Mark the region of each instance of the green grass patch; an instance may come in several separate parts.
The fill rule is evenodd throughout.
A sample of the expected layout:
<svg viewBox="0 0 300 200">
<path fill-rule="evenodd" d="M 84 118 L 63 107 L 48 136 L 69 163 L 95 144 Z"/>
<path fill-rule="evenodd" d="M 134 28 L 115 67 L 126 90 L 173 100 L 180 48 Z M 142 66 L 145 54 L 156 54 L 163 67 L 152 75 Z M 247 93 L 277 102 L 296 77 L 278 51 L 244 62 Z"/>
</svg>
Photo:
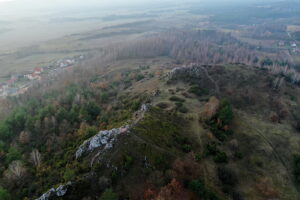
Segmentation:
<svg viewBox="0 0 300 200">
<path fill-rule="evenodd" d="M 185 102 L 185 100 L 179 97 L 175 96 L 171 96 L 169 99 L 170 101 L 181 102 Z"/>
</svg>

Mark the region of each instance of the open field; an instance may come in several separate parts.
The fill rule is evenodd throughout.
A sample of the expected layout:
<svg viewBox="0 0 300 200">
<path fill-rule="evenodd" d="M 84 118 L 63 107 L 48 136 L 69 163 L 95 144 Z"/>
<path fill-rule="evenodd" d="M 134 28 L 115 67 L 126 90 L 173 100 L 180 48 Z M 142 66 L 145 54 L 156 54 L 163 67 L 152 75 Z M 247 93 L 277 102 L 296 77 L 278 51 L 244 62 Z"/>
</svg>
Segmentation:
<svg viewBox="0 0 300 200">
<path fill-rule="evenodd" d="M 175 8 L 170 8 L 171 12 L 166 13 L 164 9 L 149 10 L 145 12 L 136 11 L 133 15 L 123 11 L 117 14 L 108 14 L 91 19 L 82 17 L 74 18 L 67 18 L 57 19 L 55 25 L 54 30 L 60 30 L 59 33 L 46 32 L 47 28 L 39 27 L 38 23 L 31 27 L 38 30 L 32 34 L 37 34 L 36 36 L 32 35 L 25 31 L 23 36 L 21 37 L 12 31 L 0 35 L 0 66 L 0 76 L 8 76 L 17 73 L 21 73 L 25 71 L 29 71 L 36 67 L 46 66 L 60 59 L 73 56 L 80 55 L 92 54 L 100 50 L 106 46 L 113 45 L 122 41 L 128 41 L 135 38 L 175 28 L 180 28 L 190 26 L 195 26 L 192 24 L 207 22 L 208 18 L 201 16 L 193 16 L 186 14 L 186 11 Z M 10 42 L 16 38 L 29 43 L 23 44 L 18 41 Z M 28 41 L 25 37 L 29 37 L 36 41 Z M 18 45 L 14 47 L 14 42 Z M 150 14 L 154 12 L 155 10 L 155 14 Z"/>
<path fill-rule="evenodd" d="M 210 11 L 206 5 L 196 6 L 193 2 L 186 3 L 170 4 L 166 3 L 159 6 L 149 5 L 146 9 L 141 5 L 133 7 L 128 10 L 119 8 L 113 12 L 109 9 L 99 12 L 98 7 L 90 8 L 89 14 L 81 15 L 72 11 L 65 13 L 61 12 L 54 16 L 48 11 L 38 20 L 35 18 L 30 18 L 19 24 L 13 20 L 9 21 L 5 20 L 1 21 L 0 38 L 0 77 L 31 70 L 36 67 L 45 66 L 57 60 L 68 57 L 85 54 L 92 54 L 110 45 L 116 44 L 122 41 L 127 41 L 139 37 L 180 28 L 198 30 L 209 29 L 218 30 L 233 35 L 242 41 L 248 43 L 257 47 L 262 46 L 271 49 L 275 49 L 279 40 L 287 40 L 289 39 L 285 31 L 279 35 L 274 34 L 273 38 L 268 40 L 263 36 L 274 29 L 264 25 L 260 26 L 261 21 L 257 21 L 258 27 L 254 26 L 244 19 L 239 20 L 236 23 L 228 24 L 226 20 L 218 20 L 213 16 L 219 13 L 221 8 Z M 288 31 L 295 32 L 300 29 L 300 25 L 294 25 L 294 18 L 286 19 L 288 23 Z M 267 29 L 257 35 L 255 31 L 251 32 L 253 28 L 260 29 Z M 282 23 L 275 18 L 271 23 Z M 264 15 L 260 17 L 264 19 L 268 17 Z M 278 12 L 274 10 L 269 12 Z M 225 12 L 224 15 L 230 15 Z"/>
<path fill-rule="evenodd" d="M 300 25 L 288 25 L 287 27 L 287 31 L 291 32 L 295 32 L 300 31 Z"/>
</svg>

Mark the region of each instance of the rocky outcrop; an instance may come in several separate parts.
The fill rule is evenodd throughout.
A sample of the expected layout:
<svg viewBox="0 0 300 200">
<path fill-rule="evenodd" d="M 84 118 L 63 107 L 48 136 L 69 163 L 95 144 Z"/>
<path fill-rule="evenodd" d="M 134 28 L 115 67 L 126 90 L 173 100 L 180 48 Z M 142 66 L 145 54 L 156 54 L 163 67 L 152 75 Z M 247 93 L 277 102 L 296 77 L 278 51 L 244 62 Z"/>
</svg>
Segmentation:
<svg viewBox="0 0 300 200">
<path fill-rule="evenodd" d="M 68 189 L 71 185 L 71 182 L 68 182 L 68 183 L 64 185 L 60 185 L 59 187 L 55 188 L 51 188 L 50 190 L 45 193 L 40 197 L 34 200 L 51 200 L 53 198 L 58 197 L 62 197 L 67 194 Z"/>
<path fill-rule="evenodd" d="M 201 67 L 197 66 L 198 65 L 191 64 L 191 65 L 179 67 L 174 68 L 171 72 L 169 72 L 168 76 L 170 81 L 171 80 L 175 80 L 189 77 L 192 78 L 200 78 L 204 76 L 204 73 Z"/>
<path fill-rule="evenodd" d="M 129 129 L 141 119 L 143 118 L 144 114 L 148 109 L 148 107 L 146 104 L 142 104 L 141 109 L 135 114 L 137 115 L 135 121 L 134 119 L 131 125 L 127 125 L 122 127 L 109 130 L 100 131 L 98 134 L 83 142 L 77 150 L 75 154 L 76 159 L 78 159 L 83 156 L 82 155 L 86 153 L 91 152 L 96 149 L 100 150 L 97 155 L 99 155 L 105 151 L 112 148 L 117 136 L 125 133 L 129 131 Z"/>
<path fill-rule="evenodd" d="M 112 148 L 114 144 L 115 141 L 119 135 L 127 133 L 130 129 L 133 126 L 141 119 L 142 119 L 146 111 L 148 111 L 148 106 L 147 104 L 143 104 L 140 109 L 136 114 L 137 115 L 137 119 L 132 121 L 131 125 L 127 125 L 122 127 L 109 130 L 100 131 L 99 133 L 87 140 L 82 143 L 77 150 L 75 154 L 77 160 L 85 154 L 94 151 L 95 149 L 99 149 L 98 153 L 97 153 L 96 157 L 100 155 L 106 151 L 107 150 Z M 66 195 L 68 190 L 71 185 L 71 182 L 68 182 L 68 183 L 64 185 L 60 185 L 60 186 L 56 188 L 52 188 L 40 197 L 34 200 L 48 200 L 55 199 L 58 197 L 62 197 Z"/>
<path fill-rule="evenodd" d="M 194 63 L 191 64 L 187 66 L 178 67 L 174 68 L 171 72 L 168 73 L 168 77 L 169 81 L 179 80 L 183 80 L 187 81 L 190 79 L 198 79 L 199 83 L 207 88 L 211 88 L 214 87 L 216 96 L 220 96 L 220 89 L 217 83 L 213 78 L 213 77 L 209 75 L 207 68 L 209 66 L 200 66 Z"/>
<path fill-rule="evenodd" d="M 126 133 L 129 129 L 130 126 L 129 125 L 122 127 L 109 130 L 100 131 L 98 134 L 87 140 L 83 142 L 83 143 L 77 150 L 75 154 L 77 160 L 78 159 L 85 153 L 90 152 L 91 152 L 95 149 L 100 148 L 104 151 L 113 147 L 113 144 L 115 140 L 118 135 Z"/>
</svg>

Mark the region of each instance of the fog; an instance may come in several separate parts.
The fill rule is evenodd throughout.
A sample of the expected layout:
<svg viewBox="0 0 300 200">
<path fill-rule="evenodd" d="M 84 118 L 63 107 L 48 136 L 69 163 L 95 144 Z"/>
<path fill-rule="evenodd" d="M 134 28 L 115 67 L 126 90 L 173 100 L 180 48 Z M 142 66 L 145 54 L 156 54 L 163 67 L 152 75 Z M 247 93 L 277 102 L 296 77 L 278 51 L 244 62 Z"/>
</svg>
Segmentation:
<svg viewBox="0 0 300 200">
<path fill-rule="evenodd" d="M 151 9 L 153 10 L 178 6 L 185 7 L 191 3 L 195 4 L 202 7 L 207 5 L 212 6 L 228 5 L 241 3 L 241 1 L 236 0 L 186 0 L 184 1 L 176 0 L 94 0 L 0 0 L 0 51 L 9 51 L 17 48 L 35 44 L 41 42 L 71 34 L 84 32 L 100 28 L 108 24 L 102 20 L 104 16 L 128 14 L 136 13 L 143 14 Z M 247 1 L 242 1 L 242 3 L 247 3 L 255 1 L 249 0 Z"/>
<path fill-rule="evenodd" d="M 41 0 L 0 0 L 0 51 L 6 50 L 5 51 L 20 47 L 37 44 L 37 42 L 44 41 L 70 34 L 82 32 L 99 28 L 104 24 L 100 19 L 106 15 L 119 14 L 137 11 L 142 12 L 142 8 L 160 5 L 160 6 L 169 5 L 175 2 L 167 0 L 163 1 L 155 0 L 147 0 L 143 1 L 131 0 L 124 1 L 118 0 L 105 0 L 101 1 L 95 0 Z"/>
</svg>

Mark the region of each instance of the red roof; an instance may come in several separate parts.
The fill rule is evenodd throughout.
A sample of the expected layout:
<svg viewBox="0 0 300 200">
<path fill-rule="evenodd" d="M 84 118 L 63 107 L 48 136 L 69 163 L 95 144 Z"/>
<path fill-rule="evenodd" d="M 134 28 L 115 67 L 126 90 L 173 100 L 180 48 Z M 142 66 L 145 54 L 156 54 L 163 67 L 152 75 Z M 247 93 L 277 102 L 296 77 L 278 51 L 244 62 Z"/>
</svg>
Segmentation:
<svg viewBox="0 0 300 200">
<path fill-rule="evenodd" d="M 42 72 L 44 70 L 42 68 L 38 67 L 33 70 L 37 72 Z"/>
<path fill-rule="evenodd" d="M 17 80 L 11 79 L 7 81 L 8 84 L 12 84 Z"/>
</svg>

